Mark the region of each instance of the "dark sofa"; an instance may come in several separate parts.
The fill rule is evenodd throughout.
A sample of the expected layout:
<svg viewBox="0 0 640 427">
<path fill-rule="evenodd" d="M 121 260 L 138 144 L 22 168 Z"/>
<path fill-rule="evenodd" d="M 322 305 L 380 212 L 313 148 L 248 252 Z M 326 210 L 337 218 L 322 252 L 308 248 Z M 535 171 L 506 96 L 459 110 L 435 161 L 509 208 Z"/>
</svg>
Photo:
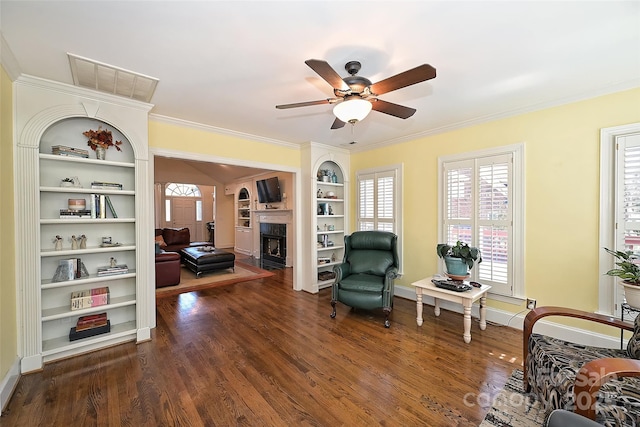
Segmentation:
<svg viewBox="0 0 640 427">
<path fill-rule="evenodd" d="M 190 232 L 188 228 L 163 228 L 161 229 L 155 229 L 155 241 L 160 243 L 160 249 L 161 249 L 167 252 L 180 252 L 183 248 L 188 247 L 206 246 L 211 244 L 208 242 L 191 242 L 190 236 Z"/>
</svg>

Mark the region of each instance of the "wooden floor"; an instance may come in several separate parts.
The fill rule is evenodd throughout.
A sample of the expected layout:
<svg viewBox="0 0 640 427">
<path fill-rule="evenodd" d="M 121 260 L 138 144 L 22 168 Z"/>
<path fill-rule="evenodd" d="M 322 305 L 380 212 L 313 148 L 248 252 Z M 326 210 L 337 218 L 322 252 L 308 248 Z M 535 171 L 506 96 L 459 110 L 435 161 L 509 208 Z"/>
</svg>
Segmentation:
<svg viewBox="0 0 640 427">
<path fill-rule="evenodd" d="M 273 277 L 160 299 L 157 305 L 157 325 L 151 342 L 126 344 L 45 365 L 44 371 L 23 376 L 0 422 L 1 426 L 335 426 L 478 426 L 489 408 L 478 405 L 478 395 L 485 406 L 500 390 L 513 370 L 521 367 L 521 331 L 492 324 L 480 332 L 476 318 L 473 322 L 471 344 L 462 341 L 462 315 L 444 310 L 439 318 L 435 318 L 432 307 L 425 307 L 423 327 L 416 326 L 415 302 L 396 297 L 389 330 L 384 328 L 382 312 L 355 311 L 338 303 L 337 319 L 330 319 L 330 289 L 325 289 L 316 295 L 292 290 L 291 269 L 278 270 Z"/>
</svg>

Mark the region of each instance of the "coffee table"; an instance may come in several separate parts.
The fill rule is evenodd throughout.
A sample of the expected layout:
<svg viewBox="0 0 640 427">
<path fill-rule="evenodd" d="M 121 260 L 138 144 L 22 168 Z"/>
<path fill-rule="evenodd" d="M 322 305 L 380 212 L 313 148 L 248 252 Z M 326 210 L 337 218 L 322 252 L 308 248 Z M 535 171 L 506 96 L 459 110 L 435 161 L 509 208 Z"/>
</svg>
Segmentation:
<svg viewBox="0 0 640 427">
<path fill-rule="evenodd" d="M 432 276 L 412 283 L 415 287 L 417 300 L 417 326 L 423 325 L 423 305 L 422 300 L 424 295 L 430 296 L 434 298 L 434 315 L 440 316 L 440 300 L 444 300 L 461 304 L 464 310 L 463 326 L 464 326 L 463 338 L 465 343 L 470 343 L 471 339 L 471 309 L 474 302 L 480 299 L 480 330 L 486 330 L 486 295 L 491 286 L 483 284 L 480 288 L 472 287 L 471 291 L 457 292 L 437 287 L 431 282 Z"/>
</svg>

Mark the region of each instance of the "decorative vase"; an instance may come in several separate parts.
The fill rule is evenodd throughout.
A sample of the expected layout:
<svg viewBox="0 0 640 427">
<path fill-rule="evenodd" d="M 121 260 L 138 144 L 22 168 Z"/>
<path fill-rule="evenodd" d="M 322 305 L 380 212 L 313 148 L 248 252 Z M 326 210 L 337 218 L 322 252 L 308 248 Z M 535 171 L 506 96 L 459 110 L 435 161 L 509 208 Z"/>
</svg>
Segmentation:
<svg viewBox="0 0 640 427">
<path fill-rule="evenodd" d="M 455 280 L 462 280 L 462 278 L 466 278 L 468 275 L 468 267 L 466 263 L 460 258 L 445 256 L 444 259 L 448 275 Z"/>
<path fill-rule="evenodd" d="M 95 149 L 96 154 L 96 158 L 99 160 L 105 160 L 106 156 L 106 149 L 102 147 L 96 147 L 96 151 Z"/>
<path fill-rule="evenodd" d="M 632 307 L 636 308 L 640 308 L 640 286 L 628 284 L 624 282 L 620 282 L 624 287 L 624 294 L 626 302 Z"/>
</svg>

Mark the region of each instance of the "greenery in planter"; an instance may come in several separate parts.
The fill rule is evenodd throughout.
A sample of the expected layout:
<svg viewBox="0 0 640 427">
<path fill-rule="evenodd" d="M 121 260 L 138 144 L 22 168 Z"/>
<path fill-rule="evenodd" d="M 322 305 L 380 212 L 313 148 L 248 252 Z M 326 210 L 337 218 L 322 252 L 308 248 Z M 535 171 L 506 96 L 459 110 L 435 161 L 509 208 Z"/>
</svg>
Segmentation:
<svg viewBox="0 0 640 427">
<path fill-rule="evenodd" d="M 640 258 L 631 251 L 620 251 L 604 248 L 609 254 L 613 255 L 616 260 L 615 265 L 619 267 L 612 269 L 606 272 L 607 275 L 619 277 L 626 283 L 640 286 L 640 266 L 636 263 L 640 263 Z"/>
<path fill-rule="evenodd" d="M 471 247 L 466 243 L 457 240 L 457 243 L 453 246 L 443 243 L 437 244 L 437 253 L 440 258 L 448 257 L 458 258 L 462 259 L 467 265 L 469 269 L 473 268 L 474 263 L 477 262 L 478 264 L 482 262 L 481 251 L 475 247 Z"/>
</svg>

